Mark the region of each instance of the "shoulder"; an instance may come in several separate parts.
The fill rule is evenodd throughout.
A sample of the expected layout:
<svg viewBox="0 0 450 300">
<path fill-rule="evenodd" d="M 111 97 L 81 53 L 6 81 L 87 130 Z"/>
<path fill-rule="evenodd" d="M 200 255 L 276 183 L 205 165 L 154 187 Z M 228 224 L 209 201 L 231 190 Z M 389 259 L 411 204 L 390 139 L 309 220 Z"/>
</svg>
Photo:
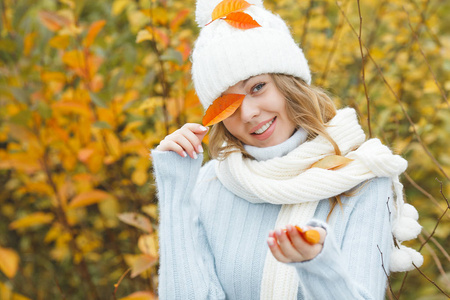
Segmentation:
<svg viewBox="0 0 450 300">
<path fill-rule="evenodd" d="M 363 206 L 366 209 L 376 209 L 383 205 L 385 208 L 388 203 L 392 203 L 393 199 L 392 190 L 392 179 L 388 177 L 377 177 L 366 181 L 362 183 L 353 189 L 343 194 L 346 199 L 344 202 L 354 207 L 359 207 Z"/>
</svg>

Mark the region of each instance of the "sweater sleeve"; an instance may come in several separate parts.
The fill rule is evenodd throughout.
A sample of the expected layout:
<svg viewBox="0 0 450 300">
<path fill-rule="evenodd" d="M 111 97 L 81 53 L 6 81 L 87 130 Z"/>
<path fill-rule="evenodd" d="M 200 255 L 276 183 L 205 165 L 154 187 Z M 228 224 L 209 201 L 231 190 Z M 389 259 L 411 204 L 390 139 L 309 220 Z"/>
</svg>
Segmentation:
<svg viewBox="0 0 450 300">
<path fill-rule="evenodd" d="M 200 238 L 204 236 L 191 196 L 202 162 L 202 154 L 198 159 L 184 158 L 174 152 L 168 151 L 164 152 L 153 150 L 152 152 L 154 171 L 158 193 L 160 216 L 159 234 L 160 252 L 159 287 L 159 299 L 225 299 L 224 293 L 215 273 L 213 260 L 211 252 L 207 244 L 198 242 Z"/>
<path fill-rule="evenodd" d="M 389 178 L 383 178 L 374 180 L 364 188 L 358 195 L 343 200 L 344 212 L 349 211 L 344 208 L 347 204 L 344 200 L 350 200 L 349 206 L 354 206 L 350 211 L 350 215 L 343 231 L 342 243 L 339 247 L 333 230 L 322 221 L 313 220 L 307 225 L 324 227 L 327 231 L 327 236 L 321 253 L 312 260 L 300 263 L 294 263 L 300 278 L 300 287 L 305 295 L 305 299 L 384 299 L 387 278 L 384 269 L 389 272 L 389 261 L 392 239 L 389 208 L 386 203 L 392 203 L 392 192 Z M 337 218 L 345 218 L 342 211 Z"/>
</svg>

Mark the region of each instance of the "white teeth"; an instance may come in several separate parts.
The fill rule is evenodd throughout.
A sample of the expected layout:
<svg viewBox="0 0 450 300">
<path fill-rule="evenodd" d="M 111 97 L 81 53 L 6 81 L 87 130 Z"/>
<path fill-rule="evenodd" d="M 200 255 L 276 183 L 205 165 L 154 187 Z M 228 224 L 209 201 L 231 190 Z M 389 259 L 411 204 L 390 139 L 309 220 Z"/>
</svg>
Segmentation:
<svg viewBox="0 0 450 300">
<path fill-rule="evenodd" d="M 253 133 L 257 134 L 261 134 L 265 132 L 270 126 L 273 123 L 274 119 L 273 119 L 267 123 Z"/>
</svg>

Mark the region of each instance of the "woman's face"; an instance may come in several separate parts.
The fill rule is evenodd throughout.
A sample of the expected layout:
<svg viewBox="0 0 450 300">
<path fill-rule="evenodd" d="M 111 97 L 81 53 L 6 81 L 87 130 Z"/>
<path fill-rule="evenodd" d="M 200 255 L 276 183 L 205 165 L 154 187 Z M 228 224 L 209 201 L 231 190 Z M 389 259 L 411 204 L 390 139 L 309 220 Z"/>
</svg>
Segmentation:
<svg viewBox="0 0 450 300">
<path fill-rule="evenodd" d="M 239 82 L 235 85 L 227 89 L 223 94 L 247 94 L 241 106 L 229 117 L 222 122 L 231 134 L 245 144 L 258 147 L 268 147 L 277 145 L 287 140 L 294 132 L 296 126 L 288 117 L 286 110 L 286 102 L 283 95 L 277 88 L 270 75 L 262 74 Z"/>
</svg>

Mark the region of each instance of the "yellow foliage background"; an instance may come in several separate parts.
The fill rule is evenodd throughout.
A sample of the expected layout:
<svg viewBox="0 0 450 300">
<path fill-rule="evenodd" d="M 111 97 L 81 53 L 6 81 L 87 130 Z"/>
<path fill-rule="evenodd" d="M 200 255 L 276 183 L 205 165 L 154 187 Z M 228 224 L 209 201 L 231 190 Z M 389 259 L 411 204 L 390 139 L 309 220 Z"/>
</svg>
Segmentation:
<svg viewBox="0 0 450 300">
<path fill-rule="evenodd" d="M 198 30 L 194 20 L 194 0 L 188 0 L 76 0 L 3 0 L 0 4 L 1 15 L 0 34 L 0 299 L 156 299 L 158 258 L 157 245 L 158 215 L 149 149 L 154 148 L 163 137 L 186 122 L 200 122 L 202 111 L 190 80 L 190 55 Z M 441 0 L 365 0 L 318 1 L 268 0 L 264 4 L 287 21 L 296 40 L 306 53 L 313 75 L 313 83 L 322 86 L 332 94 L 338 106 L 350 106 L 355 108 L 368 135 L 379 138 L 409 161 L 409 168 L 402 178 L 407 200 L 418 208 L 423 231 L 418 240 L 408 243 L 426 258 L 422 267 L 407 274 L 391 274 L 387 299 L 446 299 L 450 291 L 450 216 L 448 203 L 450 164 L 450 106 L 448 98 L 450 87 L 450 2 Z"/>
</svg>

